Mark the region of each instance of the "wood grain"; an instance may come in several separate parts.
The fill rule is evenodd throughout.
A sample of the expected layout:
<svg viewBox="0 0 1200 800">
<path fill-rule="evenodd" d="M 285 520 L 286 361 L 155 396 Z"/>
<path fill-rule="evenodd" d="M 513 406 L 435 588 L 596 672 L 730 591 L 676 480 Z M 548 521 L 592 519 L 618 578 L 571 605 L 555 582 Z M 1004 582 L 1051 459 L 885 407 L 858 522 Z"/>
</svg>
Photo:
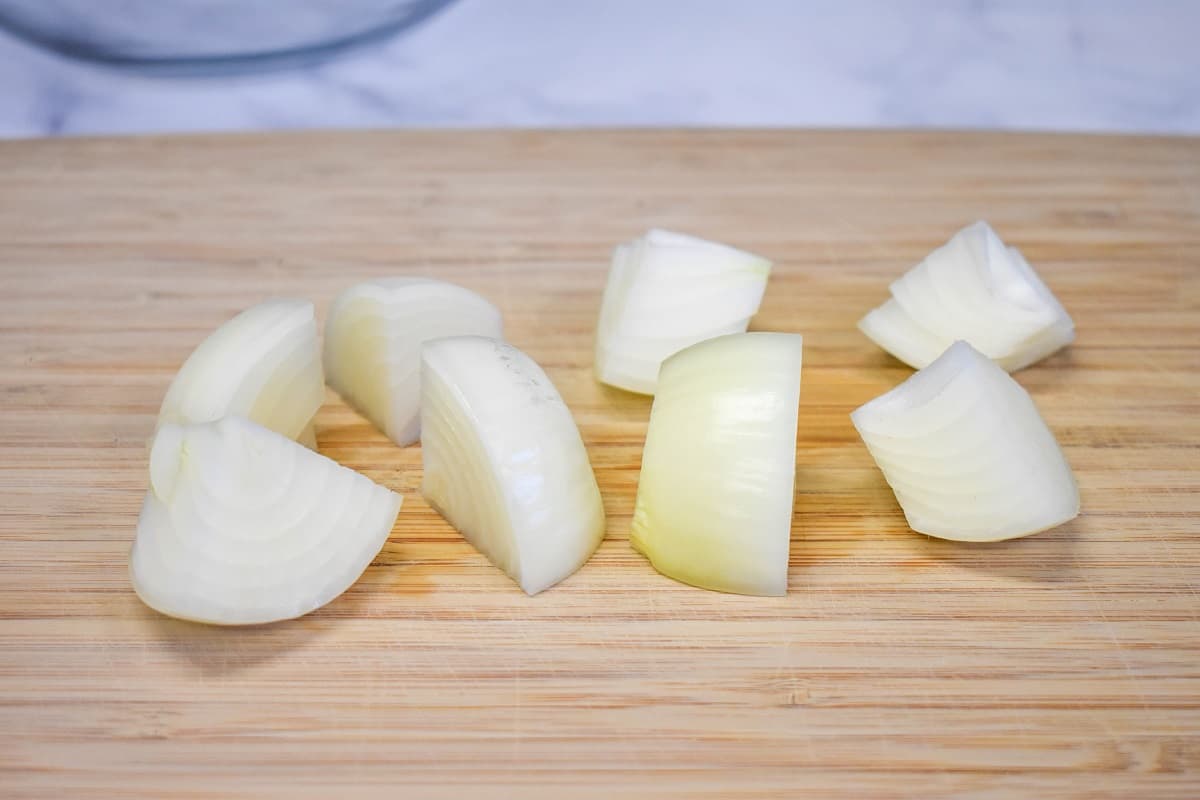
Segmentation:
<svg viewBox="0 0 1200 800">
<path fill-rule="evenodd" d="M 0 797 L 28 798 L 434 797 L 859 798 L 1197 798 L 1200 788 L 1200 140 L 942 133 L 781 132 L 363 133 L 11 142 L 0 147 Z M 610 515 L 606 541 L 591 562 L 560 587 L 528 599 L 421 501 L 419 448 L 396 449 L 331 394 L 318 420 L 322 452 L 404 493 L 406 502 L 390 541 L 359 583 L 327 608 L 296 622 L 243 630 L 211 629 L 162 618 L 141 605 L 129 588 L 125 563 L 146 478 L 145 443 L 169 378 L 195 344 L 234 312 L 273 293 L 312 297 L 320 312 L 349 281 L 389 274 L 429 274 L 479 290 L 502 308 L 511 340 L 543 364 L 577 417 Z M 723 597 L 659 577 L 626 542 L 649 400 L 597 386 L 591 375 L 591 337 L 610 246 L 651 226 L 675 227 L 760 252 L 777 261 L 756 328 L 803 332 L 806 346 L 789 596 L 782 598 Z M 856 318 L 885 297 L 887 283 L 966 222 L 985 217 L 1036 264 L 1078 322 L 1076 345 L 1019 375 L 1061 441 L 1080 481 L 1084 514 L 1071 524 L 1029 539 L 979 547 L 912 534 L 846 414 L 910 374 L 854 330 Z"/>
</svg>

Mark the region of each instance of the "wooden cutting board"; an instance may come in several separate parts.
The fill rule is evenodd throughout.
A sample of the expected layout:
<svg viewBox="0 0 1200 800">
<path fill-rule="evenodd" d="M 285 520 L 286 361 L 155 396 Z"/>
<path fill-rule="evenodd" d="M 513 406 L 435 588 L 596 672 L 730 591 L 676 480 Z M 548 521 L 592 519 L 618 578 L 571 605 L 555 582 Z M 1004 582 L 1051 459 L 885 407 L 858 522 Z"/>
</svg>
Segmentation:
<svg viewBox="0 0 1200 800">
<path fill-rule="evenodd" d="M 1200 139 L 941 133 L 780 132 L 362 133 L 10 142 L 0 148 L 0 797 L 26 798 L 641 797 L 1197 798 L 1200 788 Z M 169 620 L 142 606 L 129 587 L 125 563 L 146 481 L 146 442 L 167 383 L 190 350 L 224 319 L 271 294 L 311 297 L 322 314 L 338 289 L 363 278 L 401 274 L 435 275 L 482 292 L 503 310 L 511 340 L 544 366 L 576 416 L 605 498 L 608 537 L 592 561 L 558 588 L 527 598 L 422 502 L 419 446 L 398 450 L 331 394 L 317 421 L 322 452 L 405 494 L 405 505 L 385 549 L 350 592 L 307 618 L 265 627 L 223 630 Z M 777 262 L 755 328 L 803 332 L 805 348 L 789 595 L 782 598 L 725 597 L 660 577 L 627 543 L 650 400 L 596 385 L 591 372 L 592 333 L 611 246 L 653 225 L 679 229 L 758 251 Z M 1077 471 L 1084 514 L 1069 525 L 1023 540 L 980 546 L 934 540 L 912 532 L 850 423 L 848 412 L 911 374 L 855 330 L 856 319 L 886 296 L 886 284 L 965 223 L 984 217 L 1034 262 L 1078 322 L 1077 343 L 1016 377 L 1033 395 Z"/>
</svg>

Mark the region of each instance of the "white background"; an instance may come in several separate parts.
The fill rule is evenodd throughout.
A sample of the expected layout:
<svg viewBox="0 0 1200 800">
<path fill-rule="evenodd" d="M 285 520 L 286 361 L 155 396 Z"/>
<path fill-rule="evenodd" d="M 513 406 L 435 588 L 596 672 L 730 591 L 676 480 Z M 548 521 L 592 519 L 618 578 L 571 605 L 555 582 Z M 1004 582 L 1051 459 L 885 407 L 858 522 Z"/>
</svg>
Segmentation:
<svg viewBox="0 0 1200 800">
<path fill-rule="evenodd" d="M 0 136 L 196 130 L 417 126 L 902 126 L 1200 133 L 1200 0 L 996 0 L 741 0 L 462 0 L 419 27 L 388 41 L 356 50 L 320 66 L 249 76 L 213 78 L 150 78 L 66 60 L 0 35 Z"/>
</svg>

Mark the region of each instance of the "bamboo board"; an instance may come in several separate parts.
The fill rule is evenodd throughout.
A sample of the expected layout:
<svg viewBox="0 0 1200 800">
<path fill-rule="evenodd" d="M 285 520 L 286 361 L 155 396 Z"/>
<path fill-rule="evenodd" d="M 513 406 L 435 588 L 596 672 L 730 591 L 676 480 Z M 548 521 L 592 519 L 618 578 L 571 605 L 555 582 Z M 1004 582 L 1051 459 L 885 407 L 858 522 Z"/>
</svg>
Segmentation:
<svg viewBox="0 0 1200 800">
<path fill-rule="evenodd" d="M 1200 785 L 1200 140 L 946 133 L 665 132 L 400 132 L 7 142 L 0 147 L 0 797 L 648 797 L 1197 798 Z M 360 582 L 329 606 L 300 621 L 235 631 L 166 620 L 140 604 L 127 583 L 126 558 L 147 477 L 145 444 L 171 374 L 206 333 L 240 309 L 275 293 L 312 298 L 320 316 L 337 291 L 354 280 L 423 273 L 479 290 L 503 310 L 510 339 L 545 366 L 577 418 L 605 498 L 608 537 L 592 561 L 560 587 L 529 599 L 458 537 L 419 497 L 420 448 L 397 449 L 331 394 L 317 421 L 322 452 L 404 493 L 405 504 L 389 542 Z M 784 598 L 725 597 L 676 584 L 656 574 L 626 541 L 650 400 L 597 386 L 591 375 L 592 332 L 611 246 L 653 225 L 684 230 L 762 253 L 777 262 L 755 327 L 806 335 L 789 594 Z M 911 374 L 854 330 L 856 318 L 885 297 L 887 283 L 963 224 L 985 217 L 1035 264 L 1078 322 L 1077 344 L 1019 375 L 1063 444 L 1081 485 L 1084 514 L 1070 525 L 1024 540 L 972 547 L 913 534 L 849 422 L 848 412 Z"/>
</svg>

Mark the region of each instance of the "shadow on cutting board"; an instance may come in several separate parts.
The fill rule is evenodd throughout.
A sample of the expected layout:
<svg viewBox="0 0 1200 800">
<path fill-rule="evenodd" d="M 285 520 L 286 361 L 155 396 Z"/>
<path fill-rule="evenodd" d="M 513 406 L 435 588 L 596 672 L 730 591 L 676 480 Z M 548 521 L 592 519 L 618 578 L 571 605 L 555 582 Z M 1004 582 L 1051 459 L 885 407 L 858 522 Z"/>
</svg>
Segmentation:
<svg viewBox="0 0 1200 800">
<path fill-rule="evenodd" d="M 1077 551 L 1085 518 L 1081 516 L 1059 527 L 1026 537 L 1006 541 L 985 543 L 956 542 L 915 534 L 914 548 L 927 557 L 937 559 L 945 564 L 1031 583 L 1073 583 L 1079 576 Z"/>
<path fill-rule="evenodd" d="M 229 627 L 208 625 L 174 619 L 155 613 L 149 622 L 156 637 L 172 655 L 189 664 L 207 677 L 235 675 L 243 670 L 266 664 L 322 637 L 332 625 L 332 621 L 312 617 L 262 625 Z"/>
</svg>

